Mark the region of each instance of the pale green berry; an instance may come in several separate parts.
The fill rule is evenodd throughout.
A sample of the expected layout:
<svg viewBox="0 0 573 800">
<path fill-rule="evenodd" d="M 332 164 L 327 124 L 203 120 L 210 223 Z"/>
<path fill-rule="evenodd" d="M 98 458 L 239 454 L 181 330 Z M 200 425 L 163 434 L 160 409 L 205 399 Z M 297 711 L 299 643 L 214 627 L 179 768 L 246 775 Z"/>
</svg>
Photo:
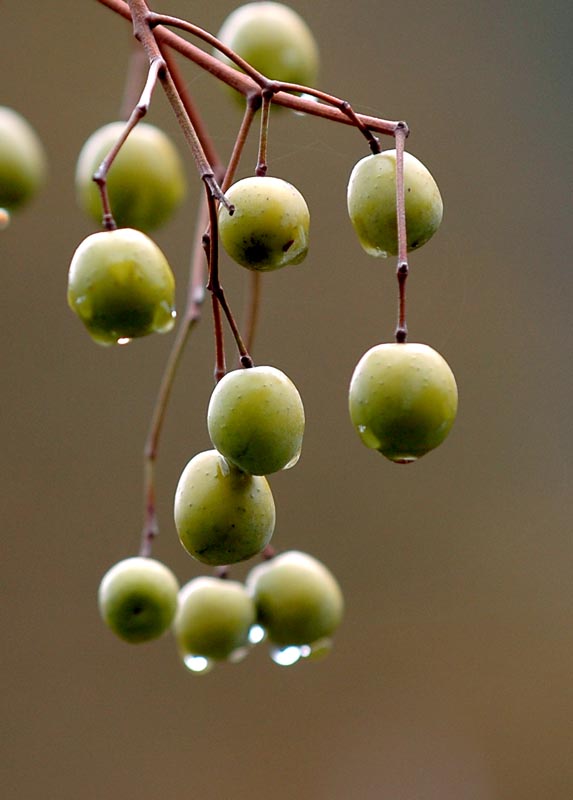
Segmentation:
<svg viewBox="0 0 573 800">
<path fill-rule="evenodd" d="M 235 207 L 232 216 L 226 207 L 221 204 L 218 215 L 219 231 L 222 244 L 229 256 L 242 266 L 257 271 L 268 271 L 301 263 L 308 252 L 310 217 L 308 207 L 301 193 L 289 183 L 279 178 L 254 176 L 240 180 L 231 186 L 226 193 L 227 200 Z"/>
<path fill-rule="evenodd" d="M 253 600 L 246 590 L 243 584 L 237 581 L 208 576 L 199 576 L 183 586 L 179 594 L 178 607 L 173 628 L 179 650 L 183 658 L 197 656 L 201 656 L 207 659 L 222 660 L 227 659 L 249 645 L 249 632 L 256 619 L 256 612 Z"/>
<path fill-rule="evenodd" d="M 101 344 L 121 343 L 156 332 L 166 332 L 172 328 L 175 320 L 174 302 L 175 286 L 173 274 L 165 257 L 157 245 L 141 231 L 126 228 L 109 231 L 102 231 L 88 236 L 75 251 L 69 270 L 67 296 L 70 307 L 81 320 L 94 340 Z"/>
<path fill-rule="evenodd" d="M 118 227 L 129 227 L 148 232 L 162 225 L 170 219 L 183 200 L 186 193 L 186 185 L 184 168 L 178 152 L 171 140 L 161 129 L 147 123 L 139 123 L 130 133 L 113 162 L 107 177 L 107 187 L 112 213 Z M 78 201 L 82 209 L 97 222 L 102 221 L 102 206 L 100 192 L 92 177 L 125 129 L 125 122 L 112 122 L 95 131 L 86 141 L 79 155 L 75 178 Z"/>
<path fill-rule="evenodd" d="M 226 565 L 245 560 L 261 552 L 268 543 L 274 531 L 275 519 L 275 505 L 269 485 L 265 477 L 249 475 L 233 466 L 216 450 L 210 450 L 198 454 L 191 459 L 181 474 L 176 490 L 174 508 L 175 523 L 182 544 L 189 554 L 201 562 L 212 565 Z"/>
<path fill-rule="evenodd" d="M 306 22 L 291 7 L 275 2 L 252 2 L 235 9 L 226 19 L 218 34 L 217 38 L 233 50 L 252 66 L 268 78 L 278 81 L 306 85 L 314 84 L 318 70 L 319 57 L 317 44 Z M 216 56 L 229 65 L 236 66 L 219 51 L 215 51 Z"/>
<path fill-rule="evenodd" d="M 455 378 L 449 366 L 442 356 L 429 346 L 415 343 L 387 343 L 375 346 L 365 353 L 355 368 L 351 381 L 349 395 L 349 407 L 351 420 L 365 445 L 380 452 L 392 461 L 406 463 L 414 461 L 443 442 L 453 425 L 457 413 L 458 395 Z"/>
<path fill-rule="evenodd" d="M 179 584 L 171 570 L 159 561 L 143 557 L 132 557 L 121 561 L 112 566 L 104 576 L 99 586 L 98 601 L 101 616 L 108 627 L 119 637 L 129 643 L 145 642 L 161 636 L 170 626 L 176 613 Z"/>
<path fill-rule="evenodd" d="M 344 608 L 343 596 L 337 580 L 322 562 L 307 554 L 299 551 L 287 551 L 254 567 L 247 577 L 246 586 L 253 595 L 257 609 L 257 618 L 260 625 L 266 629 L 270 641 L 280 646 L 311 644 L 331 636 L 339 625 L 342 619 Z"/>
<path fill-rule="evenodd" d="M 0 106 L 0 209 L 5 209 L 9 212 L 24 206 L 34 196 L 44 183 L 46 174 L 46 158 L 43 146 L 36 132 L 23 116 L 11 108 Z"/>
<path fill-rule="evenodd" d="M 398 254 L 396 199 L 396 150 L 387 150 L 380 153 L 367 156 L 358 162 L 353 169 L 348 184 L 347 201 L 349 216 L 363 248 L 370 255 L 383 257 Z M 404 153 L 404 189 L 407 238 L 407 249 L 411 251 L 421 246 L 429 240 L 439 228 L 443 213 L 443 203 L 437 184 L 429 171 L 419 160 L 409 153 Z"/>
<path fill-rule="evenodd" d="M 237 467 L 253 475 L 265 475 L 293 466 L 298 460 L 301 450 L 305 422 L 303 405 L 298 391 L 292 381 L 281 371 L 270 365 L 231 371 L 222 378 L 214 389 L 209 403 L 207 419 L 209 434 L 214 447 Z"/>
</svg>

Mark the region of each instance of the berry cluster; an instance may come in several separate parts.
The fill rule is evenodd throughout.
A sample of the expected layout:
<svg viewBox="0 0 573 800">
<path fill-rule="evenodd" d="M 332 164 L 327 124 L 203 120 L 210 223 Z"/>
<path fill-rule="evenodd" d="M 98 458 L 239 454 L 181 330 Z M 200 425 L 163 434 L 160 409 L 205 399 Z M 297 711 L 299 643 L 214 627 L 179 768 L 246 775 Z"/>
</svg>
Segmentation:
<svg viewBox="0 0 573 800">
<path fill-rule="evenodd" d="M 453 425 L 457 409 L 457 386 L 446 360 L 428 345 L 407 342 L 405 286 L 408 269 L 407 254 L 428 242 L 440 226 L 444 206 L 436 182 L 423 164 L 404 149 L 405 123 L 385 123 L 396 139 L 396 148 L 382 151 L 367 124 L 345 102 L 307 86 L 315 80 L 319 58 L 313 36 L 300 16 L 279 2 L 253 2 L 232 12 L 216 38 L 179 19 L 149 13 L 149 27 L 135 32 L 154 56 L 145 89 L 128 122 L 109 122 L 89 137 L 77 158 L 76 189 L 79 206 L 103 227 L 80 243 L 69 266 L 67 297 L 70 306 L 95 342 L 110 346 L 174 328 L 175 279 L 166 258 L 148 234 L 171 218 L 187 193 L 182 160 L 170 139 L 156 127 L 142 122 L 156 80 L 162 80 L 192 149 L 206 189 L 203 230 L 204 264 L 196 259 L 192 279 L 212 292 L 216 343 L 216 384 L 208 405 L 207 426 L 213 449 L 196 454 L 183 469 L 175 492 L 174 522 L 182 546 L 195 561 L 215 569 L 215 574 L 197 576 L 181 587 L 170 569 L 151 556 L 151 543 L 156 533 L 153 479 L 147 487 L 147 514 L 140 555 L 119 561 L 104 575 L 98 591 L 101 616 L 116 635 L 128 643 L 149 642 L 171 629 L 183 662 L 194 672 L 204 672 L 217 661 L 239 661 L 259 640 L 268 639 L 275 662 L 285 665 L 326 652 L 343 615 L 343 597 L 336 579 L 322 563 L 306 553 L 293 550 L 277 554 L 270 543 L 275 529 L 275 505 L 267 476 L 296 465 L 301 452 L 305 423 L 303 403 L 294 382 L 273 366 L 255 366 L 219 282 L 218 242 L 233 261 L 259 276 L 304 261 L 308 251 L 310 212 L 300 191 L 283 179 L 266 175 L 270 108 L 277 93 L 293 98 L 311 97 L 313 103 L 334 109 L 365 136 L 372 152 L 353 167 L 347 187 L 347 211 L 362 248 L 373 257 L 398 256 L 399 318 L 394 341 L 376 345 L 365 353 L 355 368 L 349 387 L 349 416 L 363 443 L 396 463 L 412 463 L 444 441 Z M 227 173 L 212 168 L 191 117 L 196 111 L 186 105 L 154 38 L 154 30 L 170 25 L 193 33 L 216 47 L 211 70 L 226 69 L 226 81 L 248 99 L 243 125 Z M 45 169 L 42 148 L 27 122 L 10 109 L 0 108 L 0 209 L 4 215 L 26 203 L 43 182 Z M 247 132 L 259 108 L 262 117 L 256 174 L 239 180 L 233 179 Z M 237 346 L 241 367 L 227 371 L 222 331 L 223 314 L 227 318 Z M 230 566 L 259 556 L 263 559 L 250 569 L 244 582 L 229 579 Z M 174 345 L 175 364 L 189 327 Z M 167 369 L 163 404 L 175 372 Z"/>
</svg>

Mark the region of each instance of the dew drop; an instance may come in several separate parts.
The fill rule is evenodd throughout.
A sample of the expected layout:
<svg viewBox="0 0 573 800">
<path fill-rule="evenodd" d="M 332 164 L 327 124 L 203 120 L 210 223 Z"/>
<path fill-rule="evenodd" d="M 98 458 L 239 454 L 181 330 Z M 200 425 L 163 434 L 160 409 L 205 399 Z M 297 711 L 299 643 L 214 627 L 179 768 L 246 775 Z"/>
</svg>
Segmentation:
<svg viewBox="0 0 573 800">
<path fill-rule="evenodd" d="M 131 339 L 128 337 L 121 337 L 117 340 L 117 344 L 120 345 L 126 345 L 126 344 L 130 343 Z"/>
<path fill-rule="evenodd" d="M 293 457 L 283 468 L 283 470 L 287 470 L 293 467 L 298 463 L 301 453 L 301 449 L 299 449 Z"/>
<path fill-rule="evenodd" d="M 298 662 L 302 656 L 301 647 L 292 645 L 281 648 L 272 648 L 270 652 L 271 659 L 279 666 L 291 666 Z"/>
<path fill-rule="evenodd" d="M 228 657 L 228 661 L 233 664 L 238 663 L 244 660 L 250 651 L 250 647 L 244 646 L 245 647 L 240 647 L 231 652 Z"/>
<path fill-rule="evenodd" d="M 210 671 L 213 667 L 213 662 L 209 659 L 203 656 L 192 654 L 188 654 L 183 657 L 184 665 L 192 672 L 196 674 L 204 674 Z"/>
<path fill-rule="evenodd" d="M 10 223 L 11 219 L 10 213 L 4 208 L 0 208 L 0 230 L 7 228 Z"/>
<path fill-rule="evenodd" d="M 313 642 L 310 646 L 310 651 L 308 658 L 312 661 L 324 658 L 331 652 L 333 645 L 332 639 L 328 638 L 324 638 Z"/>
<path fill-rule="evenodd" d="M 251 627 L 249 631 L 248 638 L 250 644 L 255 645 L 261 643 L 266 637 L 266 631 L 261 625 L 256 624 Z"/>
</svg>

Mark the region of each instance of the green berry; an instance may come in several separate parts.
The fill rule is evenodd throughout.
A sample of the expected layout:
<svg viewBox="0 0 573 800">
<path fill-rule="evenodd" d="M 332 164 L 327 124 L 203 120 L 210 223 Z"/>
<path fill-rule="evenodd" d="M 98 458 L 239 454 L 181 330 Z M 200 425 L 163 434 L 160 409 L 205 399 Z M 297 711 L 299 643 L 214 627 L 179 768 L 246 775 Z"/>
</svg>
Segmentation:
<svg viewBox="0 0 573 800">
<path fill-rule="evenodd" d="M 214 389 L 209 403 L 207 420 L 209 433 L 213 446 L 238 468 L 253 475 L 265 475 L 293 466 L 299 458 L 304 430 L 304 411 L 301 398 L 294 384 L 283 372 L 271 366 L 260 366 L 252 368 L 235 370 L 226 374 Z"/>
<path fill-rule="evenodd" d="M 121 343 L 155 332 L 166 332 L 173 327 L 175 317 L 174 304 L 174 278 L 166 258 L 156 244 L 141 231 L 126 228 L 112 231 L 103 231 L 88 236 L 75 251 L 69 270 L 68 287 L 68 303 L 83 323 L 94 340 L 101 344 Z"/>
<path fill-rule="evenodd" d="M 255 604 L 242 583 L 230 580 L 207 576 L 201 576 L 192 580 L 183 587 L 179 593 L 178 608 L 174 623 L 174 634 L 182 656 L 201 656 L 207 659 L 224 660 L 249 644 L 249 632 L 256 619 Z"/>
<path fill-rule="evenodd" d="M 182 544 L 189 554 L 201 562 L 212 565 L 225 565 L 243 561 L 261 552 L 268 543 L 274 531 L 275 519 L 275 508 L 271 490 L 265 477 L 249 475 L 229 464 L 223 456 L 214 449 L 198 454 L 191 459 L 181 474 L 176 491 L 174 509 L 175 523 Z"/>
<path fill-rule="evenodd" d="M 170 219 L 183 200 L 186 192 L 186 185 L 183 165 L 177 150 L 168 136 L 158 128 L 146 123 L 139 123 L 130 133 L 113 162 L 107 177 L 107 187 L 112 213 L 118 227 L 129 227 L 148 232 L 160 226 Z M 102 218 L 101 194 L 92 177 L 126 128 L 124 122 L 112 122 L 95 131 L 85 143 L 80 153 L 76 168 L 76 190 L 80 207 L 99 224 Z"/>
<path fill-rule="evenodd" d="M 133 557 L 121 561 L 112 566 L 104 576 L 99 586 L 98 601 L 101 616 L 108 627 L 119 637 L 129 643 L 145 642 L 161 636 L 170 626 L 176 613 L 179 584 L 173 573 L 162 563 L 151 558 Z"/>
<path fill-rule="evenodd" d="M 234 208 L 234 212 L 231 216 L 225 206 L 220 206 L 218 218 L 221 242 L 228 255 L 243 267 L 258 271 L 269 271 L 301 263 L 307 254 L 308 246 L 310 217 L 308 207 L 301 193 L 289 183 L 281 179 L 272 177 L 250 177 L 241 180 L 231 186 L 225 195 Z"/>
<path fill-rule="evenodd" d="M 46 172 L 46 159 L 43 147 L 38 135 L 24 117 L 11 108 L 0 106 L 0 209 L 5 209 L 9 212 L 18 209 L 30 201 L 44 183 Z"/>
<path fill-rule="evenodd" d="M 356 367 L 350 384 L 349 405 L 351 420 L 365 445 L 380 452 L 394 462 L 407 463 L 414 461 L 440 444 L 447 436 L 454 422 L 457 410 L 458 396 L 454 374 L 441 355 L 425 344 L 407 343 L 388 343 L 375 346 L 365 353 Z"/>
<path fill-rule="evenodd" d="M 317 44 L 306 22 L 292 9 L 280 3 L 274 2 L 252 2 L 237 8 L 226 19 L 218 34 L 217 38 L 233 50 L 252 66 L 268 78 L 278 81 L 312 86 L 316 79 L 319 61 Z M 216 55 L 228 65 L 236 65 L 216 50 Z"/>
<path fill-rule="evenodd" d="M 398 254 L 396 199 L 396 150 L 387 150 L 377 154 L 367 156 L 358 162 L 353 169 L 348 183 L 347 200 L 349 216 L 363 248 L 369 255 L 385 257 Z M 421 246 L 429 240 L 439 228 L 443 213 L 443 203 L 437 184 L 428 170 L 419 160 L 409 153 L 404 153 L 404 179 L 407 249 L 411 251 Z"/>
<path fill-rule="evenodd" d="M 342 593 L 338 583 L 330 571 L 316 558 L 299 551 L 288 551 L 254 567 L 247 577 L 246 586 L 253 596 L 256 604 L 258 621 L 266 630 L 270 641 L 280 646 L 311 644 L 332 635 L 340 623 L 343 615 L 344 605 Z"/>
</svg>

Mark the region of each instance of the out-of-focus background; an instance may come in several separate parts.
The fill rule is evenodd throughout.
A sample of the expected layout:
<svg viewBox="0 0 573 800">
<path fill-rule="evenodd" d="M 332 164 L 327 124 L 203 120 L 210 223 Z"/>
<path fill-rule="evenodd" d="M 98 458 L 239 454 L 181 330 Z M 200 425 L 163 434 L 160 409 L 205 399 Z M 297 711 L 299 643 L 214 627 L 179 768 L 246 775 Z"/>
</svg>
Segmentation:
<svg viewBox="0 0 573 800">
<path fill-rule="evenodd" d="M 344 191 L 352 165 L 369 151 L 352 129 L 289 113 L 277 114 L 271 127 L 270 172 L 294 182 L 305 195 L 312 212 L 312 249 L 304 265 L 267 276 L 255 360 L 280 366 L 297 383 L 306 405 L 307 430 L 302 458 L 295 469 L 270 478 L 279 514 L 274 545 L 305 550 L 324 560 L 341 581 L 348 609 L 328 659 L 281 669 L 261 646 L 243 662 L 199 677 L 184 670 L 170 637 L 133 648 L 116 640 L 99 619 L 95 598 L 100 577 L 112 563 L 137 551 L 142 512 L 141 454 L 154 396 L 172 336 L 152 337 L 115 350 L 95 346 L 65 303 L 66 276 L 71 255 L 82 238 L 96 229 L 76 208 L 73 181 L 75 158 L 89 133 L 117 116 L 131 44 L 130 25 L 93 0 L 28 3 L 5 0 L 0 10 L 0 103 L 21 110 L 39 131 L 50 159 L 50 180 L 42 194 L 0 234 L 2 290 L 2 576 L 3 794 L 11 800 L 187 799 L 448 800 L 565 800 L 573 796 L 572 342 L 572 5 L 564 0 L 383 3 L 307 0 L 292 4 L 308 21 L 322 45 L 321 87 L 351 101 L 357 110 L 410 123 L 409 149 L 431 169 L 445 197 L 445 221 L 433 241 L 412 255 L 409 288 L 410 340 L 427 342 L 448 358 L 461 391 L 459 417 L 447 443 L 411 467 L 396 466 L 361 445 L 347 418 L 347 389 L 354 365 L 368 347 L 392 338 L 396 303 L 394 265 L 364 255 L 347 220 Z M 189 457 L 209 446 L 205 414 L 212 383 L 212 338 L 207 307 L 178 377 L 161 447 L 158 482 L 161 535 L 154 552 L 184 581 L 205 571 L 180 548 L 172 520 L 172 498 L 178 476 Z M 215 80 L 192 65 L 183 65 L 186 82 L 203 110 L 222 158 L 229 153 L 241 115 Z M 190 233 L 201 185 L 188 159 L 189 201 L 176 218 L 155 237 L 173 264 L 183 302 Z M 215 32 L 234 3 L 165 1 L 155 9 L 178 14 Z M 246 275 L 226 260 L 222 274 L 232 305 L 242 308 Z M 185 149 L 164 98 L 158 90 L 148 119 L 168 130 Z M 240 174 L 254 169 L 254 142 Z"/>
</svg>

